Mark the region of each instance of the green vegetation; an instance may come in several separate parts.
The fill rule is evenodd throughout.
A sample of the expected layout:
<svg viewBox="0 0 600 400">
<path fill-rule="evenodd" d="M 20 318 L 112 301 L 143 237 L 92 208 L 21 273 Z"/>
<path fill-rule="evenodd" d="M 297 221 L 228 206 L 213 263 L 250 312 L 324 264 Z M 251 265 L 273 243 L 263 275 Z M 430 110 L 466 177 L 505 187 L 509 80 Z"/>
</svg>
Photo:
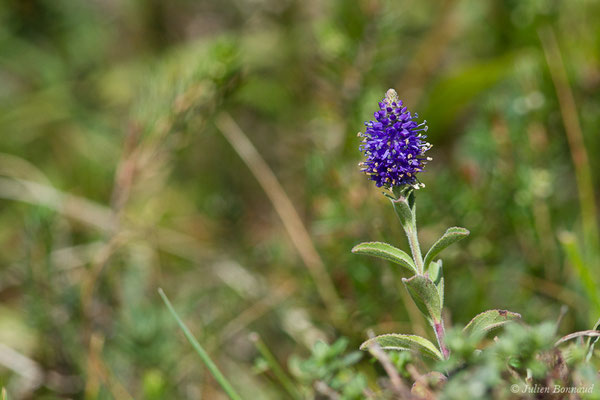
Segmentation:
<svg viewBox="0 0 600 400">
<path fill-rule="evenodd" d="M 224 399 L 223 381 L 243 399 L 394 397 L 411 391 L 422 398 L 529 398 L 526 387 L 587 387 L 598 380 L 598 338 L 591 332 L 560 341 L 565 335 L 597 328 L 600 315 L 600 249 L 598 207 L 600 129 L 600 3 L 588 0 L 300 1 L 92 1 L 9 0 L 0 4 L 0 382 L 6 399 Z M 418 335 L 432 345 L 437 339 L 401 282 L 415 273 L 403 229 L 387 200 L 360 172 L 357 134 L 387 89 L 393 87 L 410 109 L 428 121 L 431 162 L 418 178 L 427 186 L 419 195 L 419 237 L 423 250 L 431 248 L 448 226 L 466 226 L 471 235 L 443 251 L 445 296 L 443 300 L 449 358 L 438 361 L 407 351 L 358 350 L 365 340 L 387 333 Z M 448 327 L 464 327 L 479 312 L 503 307 L 520 314 L 522 318 L 488 334 L 477 329 L 498 320 L 493 311 L 471 325 L 472 335 Z M 180 318 L 207 358 L 200 359 L 157 292 L 162 286 Z M 357 250 L 385 260 L 352 254 L 353 247 L 369 240 L 381 241 Z M 427 259 L 433 279 L 439 268 L 436 250 Z M 600 383 L 593 392 L 576 396 L 599 398 Z M 210 369 L 227 377 L 214 379 Z"/>
</svg>

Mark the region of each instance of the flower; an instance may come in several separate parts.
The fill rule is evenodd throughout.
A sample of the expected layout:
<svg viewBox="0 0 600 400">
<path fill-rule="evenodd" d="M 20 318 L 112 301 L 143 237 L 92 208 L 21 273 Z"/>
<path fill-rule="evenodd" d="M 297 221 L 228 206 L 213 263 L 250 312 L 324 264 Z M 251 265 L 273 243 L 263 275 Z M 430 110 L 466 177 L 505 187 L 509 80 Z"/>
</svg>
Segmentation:
<svg viewBox="0 0 600 400">
<path fill-rule="evenodd" d="M 375 181 L 377 187 L 384 187 L 389 188 L 410 185 L 416 189 L 425 186 L 417 180 L 416 174 L 422 171 L 425 165 L 432 158 L 423 156 L 432 146 L 425 141 L 426 137 L 423 132 L 427 131 L 426 121 L 419 124 L 415 121 L 418 117 L 417 113 L 411 114 L 399 99 L 395 90 L 389 88 L 383 101 L 379 103 L 380 110 L 374 113 L 375 119 L 364 123 L 367 127 L 365 133 L 359 132 L 358 136 L 363 138 L 359 150 L 364 153 L 366 160 L 360 163 L 361 169 L 371 180 Z"/>
</svg>

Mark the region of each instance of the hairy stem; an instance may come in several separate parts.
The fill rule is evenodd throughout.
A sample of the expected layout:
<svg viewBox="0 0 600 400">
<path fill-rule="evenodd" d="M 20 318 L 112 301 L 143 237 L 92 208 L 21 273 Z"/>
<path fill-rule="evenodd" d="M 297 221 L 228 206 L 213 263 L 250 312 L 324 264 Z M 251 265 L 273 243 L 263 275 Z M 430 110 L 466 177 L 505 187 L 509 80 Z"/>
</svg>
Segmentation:
<svg viewBox="0 0 600 400">
<path fill-rule="evenodd" d="M 420 275 L 424 273 L 423 259 L 418 239 L 416 224 L 413 220 L 412 226 L 405 226 L 404 229 L 407 236 L 413 259 Z"/>
<path fill-rule="evenodd" d="M 445 344 L 445 331 L 443 323 L 443 321 L 438 321 L 440 322 L 435 321 L 437 322 L 434 322 L 434 329 L 437 340 L 444 359 L 448 359 L 449 355 L 449 351 Z"/>
</svg>

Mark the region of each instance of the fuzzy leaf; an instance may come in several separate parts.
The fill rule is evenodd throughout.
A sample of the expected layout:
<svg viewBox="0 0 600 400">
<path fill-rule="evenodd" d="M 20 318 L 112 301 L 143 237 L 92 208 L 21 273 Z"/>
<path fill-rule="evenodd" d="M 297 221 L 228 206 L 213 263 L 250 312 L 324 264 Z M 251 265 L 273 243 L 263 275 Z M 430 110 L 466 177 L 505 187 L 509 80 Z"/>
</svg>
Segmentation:
<svg viewBox="0 0 600 400">
<path fill-rule="evenodd" d="M 385 334 L 370 339 L 361 344 L 360 349 L 363 350 L 367 350 L 373 343 L 377 343 L 383 350 L 396 350 L 407 351 L 414 350 L 425 356 L 439 360 L 443 359 L 441 352 L 437 349 L 435 345 L 425 338 L 416 335 L 394 334 Z"/>
<path fill-rule="evenodd" d="M 426 255 L 424 261 L 424 266 L 427 268 L 432 261 L 434 257 L 438 255 L 439 253 L 452 244 L 464 238 L 470 234 L 470 233 L 467 229 L 459 227 L 450 227 L 444 234 L 437 242 L 435 242 Z"/>
<path fill-rule="evenodd" d="M 412 272 L 416 274 L 417 270 L 410 256 L 403 251 L 389 244 L 380 242 L 366 242 L 356 245 L 352 250 L 352 252 L 358 254 L 363 254 L 378 257 L 398 264 L 408 269 Z"/>
<path fill-rule="evenodd" d="M 422 275 L 416 275 L 409 279 L 403 278 L 402 280 L 408 290 L 410 295 L 421 312 L 428 317 L 431 321 L 436 322 L 441 321 L 441 311 L 442 307 L 438 290 L 435 284 L 428 278 Z"/>
<path fill-rule="evenodd" d="M 521 318 L 520 314 L 504 310 L 494 309 L 496 310 L 489 310 L 476 315 L 462 331 L 467 334 L 484 333 L 501 326 L 510 321 Z"/>
</svg>

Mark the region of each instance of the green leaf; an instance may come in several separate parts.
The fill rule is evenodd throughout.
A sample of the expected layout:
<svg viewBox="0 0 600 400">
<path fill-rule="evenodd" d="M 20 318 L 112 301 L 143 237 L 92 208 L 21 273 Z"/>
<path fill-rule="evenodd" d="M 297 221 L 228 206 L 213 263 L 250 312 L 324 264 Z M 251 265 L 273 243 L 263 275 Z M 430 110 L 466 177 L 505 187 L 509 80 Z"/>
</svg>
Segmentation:
<svg viewBox="0 0 600 400">
<path fill-rule="evenodd" d="M 436 286 L 439 292 L 440 300 L 441 307 L 443 307 L 444 301 L 444 280 L 443 275 L 442 260 L 438 260 L 436 261 L 432 261 L 430 264 L 427 272 L 429 277 Z"/>
<path fill-rule="evenodd" d="M 442 306 L 440 296 L 436 286 L 428 277 L 421 275 L 416 275 L 409 279 L 403 278 L 402 280 L 415 303 L 421 312 L 429 318 L 431 322 L 436 323 L 441 321 L 441 314 Z"/>
<path fill-rule="evenodd" d="M 459 227 L 450 227 L 444 234 L 437 242 L 435 242 L 426 255 L 424 261 L 424 265 L 426 269 L 432 261 L 434 257 L 446 248 L 452 244 L 464 238 L 470 234 L 470 233 L 467 229 Z"/>
<path fill-rule="evenodd" d="M 418 352 L 423 355 L 439 360 L 443 359 L 441 352 L 437 349 L 435 345 L 425 338 L 416 335 L 394 334 L 385 334 L 370 339 L 361 344 L 360 349 L 362 350 L 366 350 L 376 342 L 383 350 L 393 350 L 408 351 L 413 350 Z"/>
<path fill-rule="evenodd" d="M 439 285 L 440 281 L 443 279 L 443 275 L 442 260 L 438 260 L 430 263 L 428 270 L 429 278 L 435 283 L 433 284 Z"/>
<path fill-rule="evenodd" d="M 410 256 L 403 251 L 389 244 L 381 242 L 366 242 L 356 245 L 352 250 L 352 252 L 358 254 L 363 254 L 378 257 L 398 264 L 408 269 L 412 272 L 416 274 L 417 270 Z"/>
<path fill-rule="evenodd" d="M 464 333 L 469 334 L 481 334 L 489 331 L 495 328 L 499 327 L 512 320 L 518 319 L 522 318 L 520 314 L 504 310 L 494 309 L 496 310 L 489 310 L 476 315 L 463 330 Z"/>
</svg>

